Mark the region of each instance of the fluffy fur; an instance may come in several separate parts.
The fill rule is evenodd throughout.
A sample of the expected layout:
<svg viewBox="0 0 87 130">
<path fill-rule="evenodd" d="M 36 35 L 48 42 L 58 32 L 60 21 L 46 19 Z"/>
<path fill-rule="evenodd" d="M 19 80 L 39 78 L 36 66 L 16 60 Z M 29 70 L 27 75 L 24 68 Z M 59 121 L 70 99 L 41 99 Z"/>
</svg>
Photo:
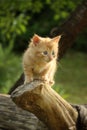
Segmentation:
<svg viewBox="0 0 87 130">
<path fill-rule="evenodd" d="M 28 83 L 35 79 L 38 79 L 43 80 L 47 82 L 51 85 L 55 84 L 54 83 L 54 76 L 56 69 L 56 62 L 58 50 L 58 43 L 60 39 L 60 36 L 55 37 L 51 39 L 52 38 L 44 38 L 39 36 L 35 34 L 31 40 L 31 41 L 28 48 L 27 49 L 24 54 L 23 59 L 23 66 L 25 77 L 25 82 L 23 83 Z"/>
</svg>

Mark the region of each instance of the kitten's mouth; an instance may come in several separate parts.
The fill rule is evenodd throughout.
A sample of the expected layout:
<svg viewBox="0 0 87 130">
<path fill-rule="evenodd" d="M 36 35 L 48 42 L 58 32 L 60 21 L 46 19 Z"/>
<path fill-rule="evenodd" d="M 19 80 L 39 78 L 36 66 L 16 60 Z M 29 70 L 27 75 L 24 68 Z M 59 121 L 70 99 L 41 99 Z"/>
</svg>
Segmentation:
<svg viewBox="0 0 87 130">
<path fill-rule="evenodd" d="M 45 62 L 51 62 L 52 60 L 53 59 L 49 59 Z"/>
<path fill-rule="evenodd" d="M 44 63 L 48 63 L 52 61 L 54 59 L 44 59 L 43 63 L 44 61 Z"/>
</svg>

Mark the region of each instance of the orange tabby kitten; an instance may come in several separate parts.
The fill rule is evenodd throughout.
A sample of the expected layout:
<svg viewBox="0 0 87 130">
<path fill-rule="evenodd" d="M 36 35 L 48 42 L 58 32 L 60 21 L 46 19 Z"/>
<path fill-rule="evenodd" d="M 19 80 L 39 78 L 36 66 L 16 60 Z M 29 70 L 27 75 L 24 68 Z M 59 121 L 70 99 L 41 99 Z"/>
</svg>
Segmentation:
<svg viewBox="0 0 87 130">
<path fill-rule="evenodd" d="M 52 39 L 47 37 L 48 38 L 44 38 L 39 36 L 35 34 L 31 40 L 30 45 L 29 43 L 29 47 L 25 52 L 23 58 L 23 65 L 25 77 L 25 82 L 23 83 L 28 83 L 33 80 L 36 79 L 40 79 L 45 81 L 49 83 L 51 84 L 49 85 L 53 85 L 54 84 L 54 80 L 53 80 L 56 69 L 56 62 L 58 50 L 58 43 L 60 39 L 60 36 L 58 36 Z"/>
</svg>

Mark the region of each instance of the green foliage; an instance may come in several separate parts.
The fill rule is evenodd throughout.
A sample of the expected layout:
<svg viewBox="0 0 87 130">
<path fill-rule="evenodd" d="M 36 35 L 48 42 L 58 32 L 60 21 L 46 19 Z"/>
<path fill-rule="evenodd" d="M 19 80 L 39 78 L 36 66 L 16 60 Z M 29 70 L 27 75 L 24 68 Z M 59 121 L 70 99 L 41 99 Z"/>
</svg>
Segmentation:
<svg viewBox="0 0 87 130">
<path fill-rule="evenodd" d="M 18 78 L 20 74 L 22 69 L 21 64 L 21 59 L 17 56 L 9 51 L 9 48 L 5 48 L 4 50 L 0 44 L 0 92 L 2 92 L 6 93 L 9 88 L 9 86 L 10 88 L 13 83 L 14 85 L 14 83 Z"/>
<path fill-rule="evenodd" d="M 77 1 L 67 0 L 61 0 L 63 1 L 59 0 L 55 0 L 55 2 L 54 2 L 51 0 L 50 0 L 49 4 L 50 2 L 50 7 L 54 12 L 54 21 L 55 19 L 58 23 L 58 20 L 64 19 L 68 16 L 69 16 L 71 11 L 75 9 L 75 8 L 79 2 L 78 0 Z M 80 0 L 80 2 L 81 2 L 81 1 Z"/>
<path fill-rule="evenodd" d="M 7 45 L 11 44 L 11 47 L 16 46 L 20 47 L 19 46 L 19 44 L 15 44 L 17 41 L 18 36 L 20 36 L 20 43 L 22 38 L 23 41 L 23 38 L 27 40 L 28 41 L 31 36 L 35 33 L 37 33 L 41 35 L 48 35 L 51 29 L 52 28 L 56 26 L 58 27 L 60 23 L 64 21 L 65 18 L 69 16 L 70 12 L 72 12 L 79 3 L 81 3 L 82 0 L 62 0 L 64 1 L 58 0 L 54 0 L 56 1 L 50 0 L 44 0 L 46 1 L 38 0 L 34 0 L 36 1 L 30 0 L 1 0 L 0 3 L 0 40 L 3 46 L 9 46 Z M 20 45 L 21 47 L 21 44 Z"/>
<path fill-rule="evenodd" d="M 0 7 L 0 16 L 1 22 L 0 20 L 0 25 L 1 33 L 0 31 L 1 39 L 0 37 L 1 43 L 2 41 L 4 45 L 5 43 L 9 42 L 9 44 L 14 42 L 17 35 L 19 35 L 25 32 L 26 30 L 27 20 L 28 22 L 29 16 L 25 16 L 24 11 L 25 10 L 22 10 L 22 6 L 18 6 L 20 5 L 20 2 L 16 0 L 15 1 L 13 0 L 14 1 L 8 0 L 1 0 Z M 21 10 L 21 13 L 18 12 L 20 12 Z M 20 14 L 17 14 L 18 13 Z"/>
</svg>

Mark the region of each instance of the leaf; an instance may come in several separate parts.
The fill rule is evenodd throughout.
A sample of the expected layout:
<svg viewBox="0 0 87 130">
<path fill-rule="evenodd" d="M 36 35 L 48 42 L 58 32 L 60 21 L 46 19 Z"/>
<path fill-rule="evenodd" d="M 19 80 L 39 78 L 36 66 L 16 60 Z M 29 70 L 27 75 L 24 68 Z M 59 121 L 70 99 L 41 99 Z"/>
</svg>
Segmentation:
<svg viewBox="0 0 87 130">
<path fill-rule="evenodd" d="M 22 32 L 26 32 L 26 27 L 22 24 L 20 24 L 19 28 L 20 28 Z"/>
</svg>

